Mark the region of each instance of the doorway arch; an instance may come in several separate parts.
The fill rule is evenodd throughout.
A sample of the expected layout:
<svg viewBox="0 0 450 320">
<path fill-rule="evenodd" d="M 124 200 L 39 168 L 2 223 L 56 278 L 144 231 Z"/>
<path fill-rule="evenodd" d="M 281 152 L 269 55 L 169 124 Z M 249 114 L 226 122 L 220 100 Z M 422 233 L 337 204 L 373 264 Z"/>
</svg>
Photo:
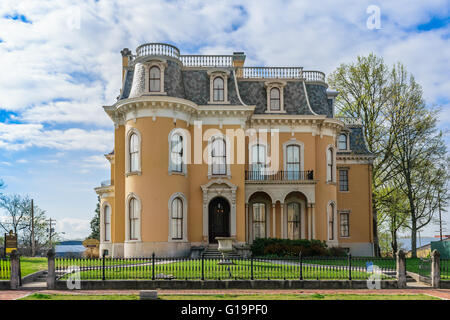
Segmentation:
<svg viewBox="0 0 450 320">
<path fill-rule="evenodd" d="M 208 208 L 208 227 L 209 243 L 217 243 L 216 237 L 230 237 L 230 205 L 227 199 L 223 197 L 216 197 L 210 201 Z"/>
</svg>

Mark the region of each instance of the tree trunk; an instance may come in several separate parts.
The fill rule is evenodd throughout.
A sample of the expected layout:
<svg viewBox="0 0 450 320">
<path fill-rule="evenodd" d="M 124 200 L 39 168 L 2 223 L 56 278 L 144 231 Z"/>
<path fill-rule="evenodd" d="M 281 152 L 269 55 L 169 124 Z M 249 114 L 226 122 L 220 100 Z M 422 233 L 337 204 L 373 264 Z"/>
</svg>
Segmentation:
<svg viewBox="0 0 450 320">
<path fill-rule="evenodd" d="M 376 257 L 380 257 L 381 255 L 380 251 L 378 235 L 377 228 L 377 212 L 375 196 L 374 192 L 372 192 L 372 205 L 373 225 L 373 234 L 374 250 L 374 254 Z"/>
<path fill-rule="evenodd" d="M 411 253 L 412 253 L 411 257 L 416 258 L 417 258 L 417 232 L 416 221 L 414 220 L 412 220 L 411 229 Z"/>
</svg>

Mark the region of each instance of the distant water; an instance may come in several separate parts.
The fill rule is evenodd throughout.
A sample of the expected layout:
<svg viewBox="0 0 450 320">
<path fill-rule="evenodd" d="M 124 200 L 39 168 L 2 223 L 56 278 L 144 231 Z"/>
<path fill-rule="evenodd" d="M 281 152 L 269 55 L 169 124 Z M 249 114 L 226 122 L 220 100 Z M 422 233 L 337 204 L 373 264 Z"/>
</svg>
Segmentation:
<svg viewBox="0 0 450 320">
<path fill-rule="evenodd" d="M 432 241 L 439 241 L 439 238 L 429 237 L 421 237 L 419 240 L 419 237 L 417 237 L 416 246 L 418 248 L 425 245 L 429 244 Z M 398 239 L 398 241 L 401 246 L 402 249 L 407 251 L 411 250 L 411 238 L 402 238 Z"/>
</svg>

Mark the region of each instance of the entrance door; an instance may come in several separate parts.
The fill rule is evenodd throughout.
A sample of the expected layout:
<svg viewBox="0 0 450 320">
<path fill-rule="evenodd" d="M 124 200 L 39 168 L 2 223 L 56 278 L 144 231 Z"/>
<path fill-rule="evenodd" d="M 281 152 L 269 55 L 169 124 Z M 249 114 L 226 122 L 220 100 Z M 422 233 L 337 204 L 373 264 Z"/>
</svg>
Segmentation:
<svg viewBox="0 0 450 320">
<path fill-rule="evenodd" d="M 209 243 L 217 243 L 216 237 L 229 237 L 230 234 L 229 229 L 229 223 L 230 207 L 228 201 L 223 198 L 219 197 L 212 200 L 209 205 Z"/>
</svg>

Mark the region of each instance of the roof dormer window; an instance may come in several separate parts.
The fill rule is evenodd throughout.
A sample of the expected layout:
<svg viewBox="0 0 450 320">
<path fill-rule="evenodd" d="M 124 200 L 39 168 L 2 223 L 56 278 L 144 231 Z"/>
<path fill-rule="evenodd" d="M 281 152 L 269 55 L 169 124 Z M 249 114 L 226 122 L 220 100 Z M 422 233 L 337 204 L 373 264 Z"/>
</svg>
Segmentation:
<svg viewBox="0 0 450 320">
<path fill-rule="evenodd" d="M 149 91 L 152 92 L 160 92 L 161 82 L 161 73 L 159 67 L 155 66 L 151 67 L 149 72 L 150 76 L 149 81 Z"/>
<path fill-rule="evenodd" d="M 349 150 L 349 143 L 348 138 L 349 140 L 349 135 L 346 133 L 340 133 L 338 139 L 338 148 L 339 150 L 343 150 L 345 151 Z"/>
<path fill-rule="evenodd" d="M 285 113 L 284 107 L 283 90 L 287 82 L 281 81 L 275 82 L 266 82 L 265 85 L 267 93 L 267 106 L 266 113 Z"/>
<path fill-rule="evenodd" d="M 157 94 L 159 95 L 167 93 L 164 90 L 164 71 L 167 66 L 167 62 L 162 60 L 152 60 L 145 64 L 146 79 L 145 84 L 147 94 Z"/>
<path fill-rule="evenodd" d="M 210 78 L 210 95 L 209 104 L 229 104 L 228 98 L 228 94 L 227 81 L 230 74 L 229 70 L 217 69 L 207 71 Z"/>
<path fill-rule="evenodd" d="M 218 76 L 214 78 L 213 83 L 213 101 L 215 102 L 224 101 L 224 81 L 222 77 Z"/>
</svg>

